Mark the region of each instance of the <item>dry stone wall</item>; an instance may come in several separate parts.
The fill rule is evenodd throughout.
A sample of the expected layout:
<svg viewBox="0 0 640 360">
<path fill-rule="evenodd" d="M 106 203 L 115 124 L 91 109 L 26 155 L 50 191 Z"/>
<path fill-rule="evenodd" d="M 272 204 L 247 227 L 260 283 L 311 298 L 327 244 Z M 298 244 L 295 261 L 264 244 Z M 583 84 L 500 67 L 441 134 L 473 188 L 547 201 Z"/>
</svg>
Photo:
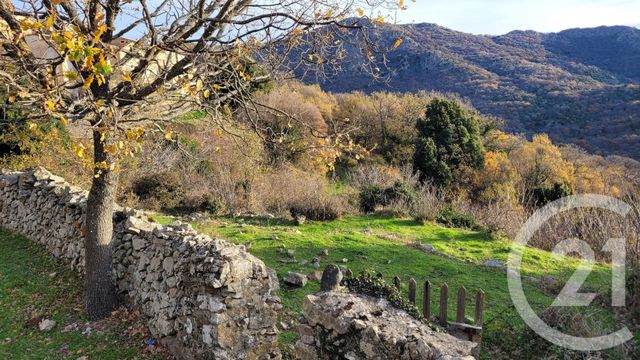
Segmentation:
<svg viewBox="0 0 640 360">
<path fill-rule="evenodd" d="M 446 333 L 435 331 L 412 317 L 405 312 L 394 307 L 385 299 L 378 299 L 338 290 L 309 295 L 305 298 L 302 321 L 299 327 L 300 338 L 295 345 L 296 358 L 304 360 L 347 359 L 370 359 L 383 360 L 390 359 L 435 360 L 475 360 L 479 351 L 479 344 L 458 339 Z"/>
<path fill-rule="evenodd" d="M 281 309 L 280 299 L 272 294 L 277 285 L 277 279 L 264 263 L 246 252 L 243 247 L 199 234 L 187 224 L 164 226 L 147 221 L 143 213 L 130 209 L 120 208 L 114 213 L 113 264 L 114 278 L 119 292 L 125 301 L 140 311 L 153 334 L 163 341 L 179 359 L 271 359 L 280 357 L 277 347 L 276 313 Z M 69 185 L 62 179 L 42 169 L 26 172 L 0 172 L 0 226 L 21 234 L 44 245 L 54 256 L 82 274 L 84 265 L 83 234 L 85 227 L 87 192 Z"/>
</svg>

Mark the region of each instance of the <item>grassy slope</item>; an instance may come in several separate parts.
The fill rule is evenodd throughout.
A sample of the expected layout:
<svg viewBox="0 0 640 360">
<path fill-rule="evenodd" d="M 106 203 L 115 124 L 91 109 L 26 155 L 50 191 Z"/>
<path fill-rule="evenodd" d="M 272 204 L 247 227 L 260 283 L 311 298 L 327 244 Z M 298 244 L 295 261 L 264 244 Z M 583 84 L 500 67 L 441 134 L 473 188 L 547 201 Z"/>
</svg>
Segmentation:
<svg viewBox="0 0 640 360">
<path fill-rule="evenodd" d="M 410 220 L 381 218 L 373 216 L 361 216 L 325 223 L 313 222 L 297 227 L 285 220 L 247 218 L 243 219 L 220 219 L 195 224 L 197 230 L 241 244 L 252 242 L 251 252 L 277 271 L 281 279 L 290 271 L 306 273 L 313 271 L 311 259 L 324 249 L 329 249 L 329 256 L 322 260 L 320 270 L 330 263 L 342 264 L 342 259 L 349 259 L 345 265 L 356 273 L 366 269 L 382 272 L 389 280 L 395 275 L 400 276 L 405 287 L 410 278 L 416 279 L 420 284 L 427 279 L 437 286 L 447 281 L 453 295 L 461 285 L 467 287 L 467 314 L 473 314 L 473 299 L 477 288 L 482 288 L 486 292 L 485 315 L 484 349 L 520 347 L 511 337 L 518 335 L 524 326 L 514 309 L 508 292 L 505 272 L 481 266 L 487 260 L 496 259 L 506 262 L 510 248 L 509 242 L 492 238 L 488 234 L 456 229 L 450 229 L 432 224 L 420 226 Z M 534 306 L 549 305 L 556 296 L 539 290 L 528 277 L 540 278 L 545 275 L 553 276 L 563 284 L 573 272 L 579 263 L 575 260 L 558 261 L 551 259 L 549 252 L 527 249 L 522 270 L 525 277 L 525 288 L 530 303 Z M 300 311 L 304 296 L 320 289 L 317 283 L 311 283 L 301 289 L 291 289 L 284 287 L 279 294 L 289 315 L 295 317 Z M 597 265 L 582 289 L 595 289 L 605 295 L 610 287 L 610 267 L 602 265 Z M 615 323 L 607 310 L 593 306 L 589 310 L 593 317 L 615 328 Z M 416 241 L 434 245 L 438 252 L 449 256 L 429 255 L 406 245 Z M 298 263 L 284 263 L 288 258 L 279 248 L 283 245 L 288 249 L 294 249 Z M 286 344 L 294 340 L 296 336 L 294 332 L 283 332 L 281 340 Z M 436 290 L 432 297 L 432 309 L 436 309 L 440 291 Z M 454 301 L 449 302 L 449 316 L 454 317 Z M 172 219 L 159 216 L 156 220 L 167 224 Z M 307 261 L 307 265 L 299 265 L 302 259 Z M 420 294 L 418 304 L 423 303 Z"/>
<path fill-rule="evenodd" d="M 42 247 L 22 237 L 0 230 L 0 314 L 0 359 L 59 359 L 68 358 L 75 359 L 85 356 L 91 359 L 120 359 L 157 357 L 141 347 L 146 339 L 142 330 L 135 334 L 131 332 L 136 328 L 141 328 L 140 323 L 131 323 L 123 316 L 116 320 L 88 323 L 83 314 L 82 279 L 62 265 L 54 263 Z M 29 320 L 40 317 L 54 320 L 58 323 L 51 332 L 41 332 L 37 327 L 37 320 L 27 326 Z M 65 326 L 74 323 L 79 324 L 79 330 L 63 332 Z M 81 334 L 88 325 L 95 331 L 88 335 Z"/>
</svg>

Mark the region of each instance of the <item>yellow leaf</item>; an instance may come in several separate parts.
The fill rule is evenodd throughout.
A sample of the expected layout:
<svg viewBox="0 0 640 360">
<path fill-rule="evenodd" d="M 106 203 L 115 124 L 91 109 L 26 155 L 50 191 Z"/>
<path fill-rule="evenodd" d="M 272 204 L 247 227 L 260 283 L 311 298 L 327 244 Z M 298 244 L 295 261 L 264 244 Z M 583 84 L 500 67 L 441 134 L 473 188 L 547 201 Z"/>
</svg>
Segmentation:
<svg viewBox="0 0 640 360">
<path fill-rule="evenodd" d="M 73 71 L 68 71 L 64 73 L 64 77 L 70 81 L 73 81 L 77 79 L 78 77 L 78 73 Z"/>
<path fill-rule="evenodd" d="M 80 144 L 75 145 L 74 150 L 74 152 L 78 158 L 83 158 L 85 149 L 84 145 L 80 143 Z"/>
<path fill-rule="evenodd" d="M 95 164 L 95 168 L 103 170 L 105 170 L 109 167 L 108 166 L 106 161 L 102 161 L 100 162 L 96 162 Z"/>
<path fill-rule="evenodd" d="M 222 87 L 218 84 L 214 84 L 213 87 L 213 88 L 217 90 L 221 88 Z"/>
<path fill-rule="evenodd" d="M 99 26 L 94 37 L 93 41 L 94 43 L 99 41 L 102 35 L 106 32 L 107 28 L 106 24 L 103 24 Z"/>
<path fill-rule="evenodd" d="M 65 126 L 69 125 L 68 124 L 68 121 L 65 117 L 61 115 L 56 113 L 57 114 L 54 114 L 57 119 Z"/>
<path fill-rule="evenodd" d="M 393 48 L 395 49 L 399 47 L 403 42 L 403 40 L 401 39 L 397 39 L 395 43 L 394 44 Z"/>
<path fill-rule="evenodd" d="M 15 103 L 16 99 L 16 96 L 14 95 L 10 95 L 7 100 L 9 104 L 11 104 Z"/>
<path fill-rule="evenodd" d="M 46 107 L 44 108 L 47 109 L 47 108 L 51 111 L 53 111 L 55 109 L 55 105 L 52 100 L 48 99 L 47 99 L 45 103 Z"/>
<path fill-rule="evenodd" d="M 205 90 L 203 94 L 204 98 L 209 98 L 210 96 L 210 92 L 209 90 Z"/>
<path fill-rule="evenodd" d="M 33 123 L 29 123 L 28 126 L 29 129 L 31 130 L 35 130 L 37 128 L 37 124 Z"/>
<path fill-rule="evenodd" d="M 197 80 L 196 85 L 196 91 L 200 91 L 202 90 L 204 85 L 202 81 L 201 80 Z"/>
<path fill-rule="evenodd" d="M 132 79 L 130 75 L 126 73 L 123 73 L 122 77 L 124 81 L 128 82 L 132 82 Z"/>
<path fill-rule="evenodd" d="M 222 136 L 222 130 L 219 128 L 218 127 L 215 131 L 215 135 L 219 137 Z"/>
<path fill-rule="evenodd" d="M 215 149 L 215 153 L 218 154 L 222 153 L 221 152 L 221 148 L 220 147 L 216 147 Z"/>
<path fill-rule="evenodd" d="M 104 150 L 107 154 L 113 154 L 117 153 L 118 149 L 119 148 L 115 145 L 105 145 Z"/>
<path fill-rule="evenodd" d="M 94 74 L 92 74 L 88 76 L 83 85 L 84 90 L 85 89 L 89 89 L 94 79 Z"/>
<path fill-rule="evenodd" d="M 357 10 L 358 16 L 362 17 L 363 15 L 364 17 L 364 10 L 361 8 L 359 7 L 355 10 Z"/>
<path fill-rule="evenodd" d="M 172 131 L 167 131 L 165 134 L 165 138 L 168 142 L 169 141 L 172 139 Z"/>
<path fill-rule="evenodd" d="M 53 24 L 54 20 L 54 19 L 53 15 L 52 15 L 48 17 L 46 22 L 45 25 L 47 28 L 51 28 Z"/>
</svg>

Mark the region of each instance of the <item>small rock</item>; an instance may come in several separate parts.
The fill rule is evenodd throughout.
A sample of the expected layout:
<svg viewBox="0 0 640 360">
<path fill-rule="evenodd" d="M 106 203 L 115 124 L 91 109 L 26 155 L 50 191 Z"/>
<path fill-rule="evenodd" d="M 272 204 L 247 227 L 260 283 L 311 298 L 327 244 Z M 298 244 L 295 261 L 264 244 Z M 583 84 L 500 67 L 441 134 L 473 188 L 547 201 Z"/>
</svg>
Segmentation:
<svg viewBox="0 0 640 360">
<path fill-rule="evenodd" d="M 52 272 L 48 274 L 49 278 L 55 278 L 53 277 L 57 276 L 57 272 Z"/>
<path fill-rule="evenodd" d="M 328 256 L 329 254 L 329 250 L 327 249 L 325 249 L 321 251 L 317 254 L 320 256 Z"/>
<path fill-rule="evenodd" d="M 40 331 L 42 331 L 46 332 L 50 331 L 55 327 L 56 323 L 55 321 L 48 319 L 43 319 L 39 324 L 38 326 Z"/>
<path fill-rule="evenodd" d="M 284 280 L 284 282 L 292 286 L 300 287 L 304 287 L 307 283 L 307 279 L 306 275 L 298 273 L 293 272 L 289 272 L 287 276 Z"/>
<path fill-rule="evenodd" d="M 279 237 L 278 236 L 274 234 L 275 235 L 272 235 L 271 239 L 274 241 L 278 241 L 279 239 Z"/>
<path fill-rule="evenodd" d="M 436 250 L 434 246 L 430 244 L 426 244 L 418 242 L 415 242 L 413 246 L 418 249 L 421 250 L 426 253 L 431 253 L 429 254 L 436 252 Z"/>
<path fill-rule="evenodd" d="M 341 280 L 342 282 L 343 275 L 339 267 L 336 265 L 331 264 L 326 267 L 322 275 L 321 280 L 321 291 L 331 291 L 339 287 Z"/>
<path fill-rule="evenodd" d="M 299 226 L 304 224 L 306 221 L 306 216 L 302 215 L 296 215 L 294 219 L 294 221 L 295 225 Z"/>
<path fill-rule="evenodd" d="M 284 330 L 286 331 L 289 327 L 285 322 L 280 322 L 280 327 Z"/>
<path fill-rule="evenodd" d="M 322 272 L 318 271 L 313 271 L 307 275 L 307 278 L 311 281 L 317 282 L 321 281 L 322 277 Z"/>
<path fill-rule="evenodd" d="M 503 268 L 505 267 L 503 263 L 497 260 L 487 260 L 489 261 L 485 261 L 484 266 L 488 267 L 499 268 Z"/>
<path fill-rule="evenodd" d="M 276 271 L 270 268 L 267 268 L 267 270 L 269 281 L 270 287 L 273 291 L 277 291 L 281 288 L 280 287 L 277 274 Z"/>
<path fill-rule="evenodd" d="M 343 258 L 342 261 L 342 263 L 347 263 L 349 260 L 347 258 Z"/>
<path fill-rule="evenodd" d="M 291 249 L 287 250 L 287 255 L 290 257 L 294 257 L 295 255 L 295 251 L 294 249 Z"/>
<path fill-rule="evenodd" d="M 67 324 L 63 329 L 62 332 L 65 333 L 78 330 L 78 326 L 79 327 L 77 323 Z"/>
</svg>

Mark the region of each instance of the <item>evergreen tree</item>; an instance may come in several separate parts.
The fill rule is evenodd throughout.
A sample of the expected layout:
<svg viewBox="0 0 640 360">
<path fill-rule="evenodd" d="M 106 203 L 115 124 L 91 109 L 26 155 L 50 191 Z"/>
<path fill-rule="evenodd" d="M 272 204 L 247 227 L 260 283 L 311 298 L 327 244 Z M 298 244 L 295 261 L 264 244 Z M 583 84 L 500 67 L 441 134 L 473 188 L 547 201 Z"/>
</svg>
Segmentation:
<svg viewBox="0 0 640 360">
<path fill-rule="evenodd" d="M 463 167 L 479 168 L 483 166 L 484 160 L 484 151 L 481 141 L 478 121 L 474 116 L 463 109 L 457 102 L 436 98 L 428 106 L 425 117 L 417 121 L 416 127 L 418 131 L 413 159 L 414 171 L 418 172 L 422 182 L 430 181 L 439 186 L 446 187 L 452 185 L 457 170 Z"/>
</svg>

